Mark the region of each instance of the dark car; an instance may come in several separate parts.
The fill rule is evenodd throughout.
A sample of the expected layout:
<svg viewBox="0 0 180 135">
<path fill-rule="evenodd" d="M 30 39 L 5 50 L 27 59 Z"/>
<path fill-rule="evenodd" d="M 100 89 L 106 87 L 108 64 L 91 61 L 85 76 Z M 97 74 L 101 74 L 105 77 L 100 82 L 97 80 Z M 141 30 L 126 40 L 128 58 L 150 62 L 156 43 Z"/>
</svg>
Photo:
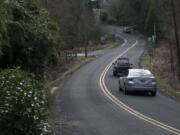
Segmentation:
<svg viewBox="0 0 180 135">
<path fill-rule="evenodd" d="M 126 76 L 128 74 L 128 70 L 132 68 L 132 64 L 130 63 L 129 58 L 118 58 L 115 62 L 114 64 L 113 62 L 113 75 L 116 76 Z"/>
<path fill-rule="evenodd" d="M 156 80 L 152 73 L 148 70 L 142 69 L 129 69 L 128 74 L 127 76 L 121 77 L 119 79 L 119 90 L 123 91 L 126 95 L 127 94 L 130 92 L 136 91 L 137 92 L 150 92 L 154 97 L 156 94 Z"/>
</svg>

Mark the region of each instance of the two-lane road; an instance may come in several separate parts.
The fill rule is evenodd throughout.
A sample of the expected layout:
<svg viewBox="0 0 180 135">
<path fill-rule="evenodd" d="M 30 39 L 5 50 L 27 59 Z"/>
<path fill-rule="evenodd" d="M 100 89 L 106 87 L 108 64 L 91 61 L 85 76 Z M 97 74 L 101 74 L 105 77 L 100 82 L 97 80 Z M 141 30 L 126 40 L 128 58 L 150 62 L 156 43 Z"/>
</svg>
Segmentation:
<svg viewBox="0 0 180 135">
<path fill-rule="evenodd" d="M 125 44 L 109 51 L 101 57 L 90 63 L 84 66 L 72 75 L 65 83 L 62 90 L 61 90 L 56 97 L 56 102 L 57 112 L 60 112 L 62 117 L 66 120 L 71 128 L 70 135 L 172 135 L 176 135 L 180 134 L 180 103 L 177 102 L 159 93 L 158 93 L 156 97 L 133 95 L 125 95 L 118 91 L 118 78 L 112 77 L 112 69 L 111 64 L 114 59 L 118 56 L 129 57 L 132 63 L 137 67 L 140 57 L 144 51 L 144 40 L 135 36 L 125 35 L 121 32 L 121 29 L 114 27 L 107 27 L 106 31 L 107 30 L 114 32 L 125 39 Z"/>
</svg>

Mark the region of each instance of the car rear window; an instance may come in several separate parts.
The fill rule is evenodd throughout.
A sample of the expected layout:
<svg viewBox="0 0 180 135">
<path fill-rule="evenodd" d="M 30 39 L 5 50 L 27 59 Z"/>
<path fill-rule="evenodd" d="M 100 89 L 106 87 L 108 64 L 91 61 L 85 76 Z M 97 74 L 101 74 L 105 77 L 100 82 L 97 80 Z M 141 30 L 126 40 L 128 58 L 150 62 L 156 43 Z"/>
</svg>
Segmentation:
<svg viewBox="0 0 180 135">
<path fill-rule="evenodd" d="M 129 61 L 125 59 L 120 59 L 122 60 L 118 60 L 117 63 L 118 66 L 129 66 Z"/>
<path fill-rule="evenodd" d="M 129 72 L 129 76 L 139 76 L 142 77 L 140 76 L 147 77 L 152 77 L 153 76 L 152 73 L 146 70 L 130 70 Z"/>
</svg>

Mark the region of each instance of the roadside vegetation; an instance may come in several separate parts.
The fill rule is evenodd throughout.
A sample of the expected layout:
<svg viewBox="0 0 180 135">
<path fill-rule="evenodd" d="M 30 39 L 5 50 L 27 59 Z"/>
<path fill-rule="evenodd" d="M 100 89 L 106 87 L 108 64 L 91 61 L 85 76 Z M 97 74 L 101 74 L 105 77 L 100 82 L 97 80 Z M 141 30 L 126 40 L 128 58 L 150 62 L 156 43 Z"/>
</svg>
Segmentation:
<svg viewBox="0 0 180 135">
<path fill-rule="evenodd" d="M 111 42 L 107 44 L 104 48 L 114 48 L 122 44 L 123 44 L 123 40 L 121 39 L 117 39 L 113 42 Z"/>
<path fill-rule="evenodd" d="M 56 23 L 50 19 L 47 11 L 40 7 L 40 2 L 33 0 L 27 0 L 23 1 L 19 0 L 1 0 L 0 3 L 0 69 L 1 67 L 0 74 L 0 129 L 2 135 L 20 135 L 24 134 L 29 135 L 49 134 L 51 132 L 47 129 L 47 115 L 48 113 L 47 108 L 46 91 L 43 85 L 45 68 L 46 66 L 54 64 L 57 60 L 58 51 L 64 45 L 59 34 L 59 29 Z"/>
<path fill-rule="evenodd" d="M 106 34 L 103 36 L 101 37 L 105 37 L 105 40 L 98 43 L 97 44 L 96 46 L 92 46 L 91 49 L 92 50 L 96 51 L 95 50 L 111 49 L 116 47 L 120 45 L 124 42 L 123 39 L 122 39 L 118 37 L 113 36 L 115 35 L 110 34 Z"/>
<path fill-rule="evenodd" d="M 144 53 L 140 67 L 151 70 L 155 76 L 157 80 L 159 90 L 169 96 L 175 99 L 180 100 L 180 91 L 179 93 L 180 86 L 177 79 L 176 81 L 174 75 L 176 73 L 172 72 L 169 72 L 171 69 L 170 59 L 166 59 L 168 58 L 166 57 L 170 55 L 166 45 L 163 42 L 160 47 L 156 48 L 155 52 L 156 50 L 154 57 L 152 54 L 152 46 L 151 46 L 148 44 L 146 44 L 147 51 Z M 162 65 L 166 65 L 167 66 L 162 66 Z"/>
<path fill-rule="evenodd" d="M 26 72 L 18 68 L 14 69 L 8 69 L 0 71 L 0 122 L 0 126 L 1 134 L 4 135 L 33 135 L 48 134 L 52 131 L 46 131 L 46 124 L 47 110 L 46 95 L 44 89 L 43 83 L 36 79 L 34 75 L 33 74 L 29 74 Z"/>
<path fill-rule="evenodd" d="M 49 113 L 48 108 L 48 102 L 49 90 L 44 86 L 47 79 L 48 71 L 55 67 L 64 65 L 63 61 L 68 62 L 68 59 L 64 59 L 67 51 L 78 48 L 82 46 L 88 46 L 90 42 L 92 43 L 98 42 L 101 34 L 99 26 L 94 16 L 91 3 L 82 0 L 74 1 L 75 0 L 69 1 L 62 0 L 58 1 L 50 1 L 36 0 L 0 0 L 0 130 L 2 135 L 47 135 L 52 134 L 50 125 L 48 123 L 48 117 Z"/>
</svg>

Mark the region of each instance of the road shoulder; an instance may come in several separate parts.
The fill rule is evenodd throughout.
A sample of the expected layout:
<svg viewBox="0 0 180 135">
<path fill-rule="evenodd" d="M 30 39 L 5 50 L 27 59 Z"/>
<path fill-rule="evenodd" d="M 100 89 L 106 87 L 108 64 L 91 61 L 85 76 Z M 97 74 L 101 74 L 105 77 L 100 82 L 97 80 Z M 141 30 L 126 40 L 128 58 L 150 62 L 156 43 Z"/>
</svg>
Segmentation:
<svg viewBox="0 0 180 135">
<path fill-rule="evenodd" d="M 159 92 L 160 92 L 173 99 L 180 102 L 180 91 L 172 87 L 169 83 L 170 82 L 168 82 L 160 77 L 153 69 L 153 59 L 150 54 L 149 49 L 147 46 L 148 46 L 146 43 L 146 50 L 143 54 L 141 58 L 140 64 L 139 64 L 141 68 L 145 68 L 151 70 L 152 70 L 153 74 L 155 75 L 157 79 L 158 87 Z"/>
</svg>

